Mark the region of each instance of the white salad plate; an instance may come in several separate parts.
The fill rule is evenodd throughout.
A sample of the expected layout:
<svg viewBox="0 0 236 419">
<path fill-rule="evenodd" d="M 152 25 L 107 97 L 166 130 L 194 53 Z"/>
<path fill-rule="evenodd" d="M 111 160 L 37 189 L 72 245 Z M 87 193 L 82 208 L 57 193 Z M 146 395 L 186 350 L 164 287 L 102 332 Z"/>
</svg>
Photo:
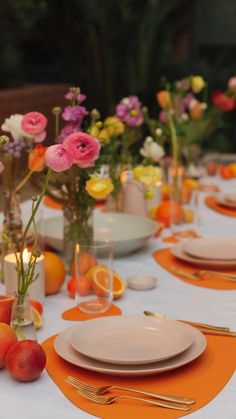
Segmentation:
<svg viewBox="0 0 236 419">
<path fill-rule="evenodd" d="M 219 236 L 217 237 L 201 238 L 197 238 L 186 241 L 183 245 L 183 248 L 186 253 L 196 258 L 220 261 L 218 260 L 227 261 L 236 261 L 236 236 Z"/>
<path fill-rule="evenodd" d="M 126 365 L 142 365 L 159 361 L 170 358 L 177 355 L 187 349 L 193 343 L 193 338 L 190 330 L 185 324 L 172 319 L 154 319 L 140 315 L 138 316 L 117 316 L 98 318 L 79 324 L 70 338 L 70 343 L 73 348 L 82 354 L 97 360 L 108 363 Z"/>
</svg>

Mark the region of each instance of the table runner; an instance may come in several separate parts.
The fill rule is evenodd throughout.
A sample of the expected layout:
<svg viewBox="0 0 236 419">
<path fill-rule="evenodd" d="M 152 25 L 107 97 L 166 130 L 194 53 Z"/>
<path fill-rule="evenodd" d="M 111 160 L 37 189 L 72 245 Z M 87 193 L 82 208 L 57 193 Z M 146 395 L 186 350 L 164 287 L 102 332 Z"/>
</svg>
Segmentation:
<svg viewBox="0 0 236 419">
<path fill-rule="evenodd" d="M 228 337 L 207 336 L 207 349 L 198 359 L 185 366 L 175 370 L 160 374 L 144 377 L 120 377 L 104 375 L 86 370 L 73 365 L 59 357 L 56 353 L 53 345 L 56 336 L 52 336 L 43 342 L 43 347 L 46 353 L 47 359 L 46 369 L 52 379 L 68 399 L 75 405 L 81 409 L 94 415 L 104 419 L 122 419 L 120 418 L 152 419 L 156 417 L 159 419 L 175 419 L 189 414 L 198 409 L 206 404 L 218 394 L 226 384 L 234 372 L 236 365 L 236 339 Z M 72 386 L 65 382 L 65 378 L 70 374 L 80 380 L 92 385 L 98 386 L 108 384 L 113 384 L 156 392 L 187 396 L 196 398 L 197 401 L 188 412 L 166 409 L 160 407 L 150 406 L 141 402 L 135 401 L 120 400 L 110 405 L 106 406 L 96 404 L 80 396 Z M 112 390 L 108 395 L 124 394 L 119 390 Z"/>
<path fill-rule="evenodd" d="M 222 214 L 233 217 L 236 217 L 236 209 L 225 207 L 217 203 L 215 197 L 213 196 L 209 196 L 205 198 L 205 204 L 213 210 Z"/>
<path fill-rule="evenodd" d="M 112 316 L 119 315 L 122 313 L 119 307 L 115 305 L 112 305 L 105 313 L 95 314 L 88 314 L 84 313 L 81 311 L 76 307 L 71 308 L 63 312 L 61 316 L 64 320 L 70 320 L 74 321 L 83 320 L 88 320 L 94 318 Z"/>
<path fill-rule="evenodd" d="M 191 274 L 198 270 L 200 270 L 199 266 L 195 266 L 179 259 L 172 255 L 170 248 L 167 248 L 156 251 L 153 254 L 154 259 L 167 271 L 173 275 L 186 282 L 195 286 L 206 288 L 222 290 L 236 290 L 236 282 L 232 282 L 221 279 L 215 276 L 206 274 L 203 280 L 193 280 L 189 279 L 182 275 L 176 273 L 171 270 L 171 266 L 174 265 L 177 269 L 181 269 L 186 271 L 186 272 Z M 232 272 L 236 275 L 236 270 L 227 270 L 227 272 Z"/>
</svg>

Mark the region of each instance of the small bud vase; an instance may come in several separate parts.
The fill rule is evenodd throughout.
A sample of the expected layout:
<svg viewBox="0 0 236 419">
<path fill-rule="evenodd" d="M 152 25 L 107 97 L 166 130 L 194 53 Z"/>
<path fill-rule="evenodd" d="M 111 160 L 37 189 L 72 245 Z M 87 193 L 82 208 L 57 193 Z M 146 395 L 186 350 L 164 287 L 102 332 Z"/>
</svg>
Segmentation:
<svg viewBox="0 0 236 419">
<path fill-rule="evenodd" d="M 20 294 L 16 293 L 12 308 L 11 322 L 11 326 L 15 331 L 19 340 L 27 340 L 25 339 L 37 340 L 35 327 L 34 322 L 34 318 L 32 308 L 28 294 Z"/>
</svg>

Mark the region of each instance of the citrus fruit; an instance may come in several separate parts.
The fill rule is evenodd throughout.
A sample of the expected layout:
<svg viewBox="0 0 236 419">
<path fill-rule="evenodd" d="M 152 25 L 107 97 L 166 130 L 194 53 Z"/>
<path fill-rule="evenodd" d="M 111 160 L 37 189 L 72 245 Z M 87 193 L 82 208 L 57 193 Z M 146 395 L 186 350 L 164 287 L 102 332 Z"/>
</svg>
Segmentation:
<svg viewBox="0 0 236 419">
<path fill-rule="evenodd" d="M 7 300 L 2 300 L 4 301 L 0 303 L 0 322 L 8 324 L 10 324 L 11 318 L 12 306 L 12 302 L 10 302 Z"/>
<path fill-rule="evenodd" d="M 177 224 L 181 223 L 184 217 L 184 212 L 182 208 L 177 202 L 168 200 L 170 201 L 165 201 L 161 203 L 157 209 L 156 213 L 156 217 L 157 221 L 164 223 L 166 227 L 170 226 L 171 219 L 171 215 L 172 217 L 173 222 Z"/>
<path fill-rule="evenodd" d="M 46 356 L 44 351 L 40 345 L 36 341 L 30 340 L 24 340 L 12 344 L 10 348 L 7 353 L 6 360 L 6 367 L 12 377 L 19 381 L 25 382 L 32 381 L 38 378 L 41 374 L 45 367 L 46 363 Z"/>
<path fill-rule="evenodd" d="M 4 367 L 5 365 L 5 361 L 6 355 L 9 349 L 13 343 L 17 342 L 17 336 L 15 332 L 9 325 L 4 323 L 0 323 L 0 368 Z"/>
<path fill-rule="evenodd" d="M 231 168 L 228 166 L 221 166 L 220 170 L 220 174 L 223 179 L 227 180 L 232 178 L 233 176 L 233 174 Z"/>
<path fill-rule="evenodd" d="M 104 266 L 100 265 L 97 265 L 97 267 L 94 267 L 92 278 L 92 287 L 96 295 L 100 297 L 106 297 L 108 294 L 109 290 L 107 286 L 109 284 L 108 269 Z M 120 276 L 115 272 L 113 272 L 113 298 L 116 299 L 120 298 L 123 294 L 125 290 L 125 285 Z"/>
<path fill-rule="evenodd" d="M 32 306 L 38 311 L 41 316 L 43 312 L 43 307 L 42 305 L 39 301 L 35 300 L 30 300 Z"/>
<path fill-rule="evenodd" d="M 79 295 L 83 296 L 87 295 L 91 292 L 92 288 L 91 280 L 85 276 L 83 275 L 79 275 L 77 279 L 77 290 Z M 72 277 L 68 283 L 67 286 L 67 290 L 71 298 L 75 298 L 76 290 L 76 278 Z"/>
<path fill-rule="evenodd" d="M 40 313 L 38 311 L 34 306 L 32 306 L 32 310 L 34 321 L 35 328 L 38 330 L 39 329 L 42 327 L 42 317 Z"/>
<path fill-rule="evenodd" d="M 43 252 L 43 254 L 45 258 L 44 265 L 45 263 L 45 291 L 46 295 L 54 294 L 58 292 L 63 284 L 66 276 L 64 264 L 60 257 L 57 255 L 51 252 Z"/>
<path fill-rule="evenodd" d="M 14 297 L 6 295 L 0 295 L 0 303 L 2 302 L 6 302 L 13 303 L 14 299 Z"/>
<path fill-rule="evenodd" d="M 97 265 L 97 261 L 94 255 L 89 253 L 80 253 L 78 257 L 78 270 L 79 274 L 83 275 L 87 273 L 93 266 Z M 75 274 L 75 262 L 73 261 L 71 269 L 71 273 L 73 277 Z"/>
<path fill-rule="evenodd" d="M 191 209 L 189 209 L 185 208 L 184 211 L 184 220 L 186 223 L 190 223 L 194 222 L 195 215 L 193 210 Z"/>
</svg>

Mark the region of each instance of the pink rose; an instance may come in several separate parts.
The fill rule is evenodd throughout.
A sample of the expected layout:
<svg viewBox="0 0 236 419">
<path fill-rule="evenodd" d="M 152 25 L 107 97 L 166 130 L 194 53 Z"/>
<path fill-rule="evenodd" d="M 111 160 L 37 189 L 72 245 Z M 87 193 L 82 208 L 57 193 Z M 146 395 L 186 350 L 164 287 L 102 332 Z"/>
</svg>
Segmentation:
<svg viewBox="0 0 236 419">
<path fill-rule="evenodd" d="M 55 145 L 53 145 L 48 147 L 47 149 L 44 157 L 46 165 L 56 172 L 59 172 L 67 170 L 72 166 L 73 162 L 73 158 L 72 156 L 63 145 L 59 144 Z"/>
<path fill-rule="evenodd" d="M 26 114 L 25 114 L 22 120 L 22 129 L 27 133 L 32 135 L 33 136 L 39 134 L 41 134 L 45 129 L 47 125 L 47 119 L 42 113 L 36 112 L 30 112 Z"/>
<path fill-rule="evenodd" d="M 232 92 L 236 93 L 236 76 L 231 77 L 228 81 L 228 87 Z"/>
<path fill-rule="evenodd" d="M 4 166 L 2 162 L 0 160 L 0 174 L 3 172 L 4 168 Z"/>
<path fill-rule="evenodd" d="M 89 135 L 85 133 L 79 132 L 75 132 L 66 137 L 63 143 L 63 145 L 69 153 L 73 158 L 74 162 L 81 168 L 85 168 L 94 166 L 95 162 L 99 156 L 100 150 L 100 144 L 98 140 Z"/>
</svg>

